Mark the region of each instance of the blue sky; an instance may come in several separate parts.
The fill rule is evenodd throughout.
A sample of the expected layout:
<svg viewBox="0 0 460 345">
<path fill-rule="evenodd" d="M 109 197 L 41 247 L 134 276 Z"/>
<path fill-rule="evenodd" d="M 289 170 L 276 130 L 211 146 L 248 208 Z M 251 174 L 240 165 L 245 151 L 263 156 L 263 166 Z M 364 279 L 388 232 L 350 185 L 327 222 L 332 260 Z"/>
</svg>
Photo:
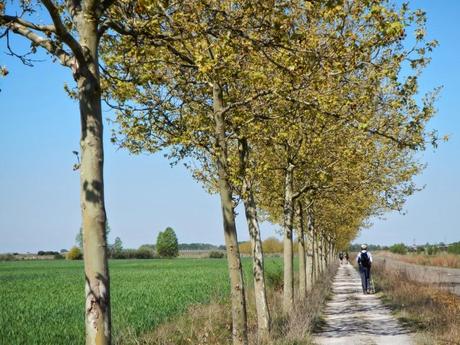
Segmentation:
<svg viewBox="0 0 460 345">
<path fill-rule="evenodd" d="M 68 70 L 50 62 L 36 63 L 33 68 L 26 67 L 15 59 L 6 55 L 4 42 L 0 42 L 0 65 L 6 65 L 11 73 L 8 77 L 0 80 L 0 214 L 0 252 L 50 250 L 72 247 L 80 225 L 79 188 L 79 175 L 71 169 L 76 160 L 71 151 L 79 149 L 79 116 L 77 103 L 69 99 L 64 91 L 63 84 L 74 85 Z M 363 230 L 356 241 L 385 244 L 398 242 L 419 243 L 444 241 L 451 242 L 460 240 L 459 201 L 460 151 L 459 88 L 460 72 L 460 27 L 456 25 L 460 2 L 455 0 L 433 1 L 413 1 L 413 6 L 427 10 L 429 37 L 439 39 L 440 45 L 433 54 L 433 61 L 421 78 L 421 91 L 427 91 L 437 86 L 444 86 L 438 105 L 438 114 L 429 125 L 450 136 L 449 142 L 441 144 L 436 151 L 429 149 L 421 158 L 429 166 L 415 181 L 421 186 L 426 185 L 424 190 L 409 198 L 405 208 L 407 214 L 389 213 L 385 220 L 375 219 L 371 228 Z M 117 149 L 109 143 L 110 126 L 106 124 L 105 158 L 106 206 L 111 231 L 110 240 L 120 235 L 125 247 L 137 247 L 144 243 L 154 243 L 158 232 L 169 226 L 174 227 L 181 242 L 204 242 L 223 244 L 223 236 L 219 198 L 207 194 L 190 176 L 189 172 L 180 166 L 172 168 L 161 155 L 130 156 L 127 152 Z M 248 238 L 243 211 L 239 209 L 238 228 L 240 241 Z M 263 237 L 273 235 L 276 229 L 268 224 L 263 224 Z M 19 50 L 26 48 L 27 43 L 19 39 L 12 41 Z"/>
</svg>

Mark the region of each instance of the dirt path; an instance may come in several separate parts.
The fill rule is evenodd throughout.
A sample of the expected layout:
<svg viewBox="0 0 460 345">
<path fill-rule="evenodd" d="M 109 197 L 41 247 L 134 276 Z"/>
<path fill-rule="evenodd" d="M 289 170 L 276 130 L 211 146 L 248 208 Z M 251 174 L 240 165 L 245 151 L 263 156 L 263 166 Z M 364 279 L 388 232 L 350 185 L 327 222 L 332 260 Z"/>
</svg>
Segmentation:
<svg viewBox="0 0 460 345">
<path fill-rule="evenodd" d="M 365 295 L 362 293 L 361 282 L 359 274 L 352 265 L 349 264 L 340 266 L 333 284 L 333 297 L 328 303 L 325 309 L 324 314 L 326 324 L 322 331 L 316 335 L 315 342 L 319 345 L 341 344 L 342 345 L 350 344 L 356 345 L 360 344 L 373 345 L 407 345 L 412 344 L 411 337 L 406 330 L 402 328 L 376 295 Z"/>
</svg>

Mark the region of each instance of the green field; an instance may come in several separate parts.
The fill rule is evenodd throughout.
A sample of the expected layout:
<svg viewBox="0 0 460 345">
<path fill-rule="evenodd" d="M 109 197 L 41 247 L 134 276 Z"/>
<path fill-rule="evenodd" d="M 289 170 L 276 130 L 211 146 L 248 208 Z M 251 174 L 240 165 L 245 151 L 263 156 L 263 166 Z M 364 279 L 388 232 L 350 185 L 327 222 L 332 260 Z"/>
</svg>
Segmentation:
<svg viewBox="0 0 460 345">
<path fill-rule="evenodd" d="M 42 344 L 84 344 L 84 278 L 82 262 L 57 260 L 55 261 L 34 261 L 0 262 L 0 344 Z M 110 262 L 113 335 L 115 340 L 122 334 L 139 334 L 149 329 L 175 315 L 182 313 L 189 305 L 209 302 L 213 297 L 226 298 L 229 290 L 226 260 L 220 259 L 185 259 L 157 260 L 115 260 Z M 281 260 L 277 258 L 266 258 L 266 270 L 275 272 L 281 268 Z M 250 261 L 244 259 L 244 268 L 247 282 L 251 271 Z"/>
</svg>

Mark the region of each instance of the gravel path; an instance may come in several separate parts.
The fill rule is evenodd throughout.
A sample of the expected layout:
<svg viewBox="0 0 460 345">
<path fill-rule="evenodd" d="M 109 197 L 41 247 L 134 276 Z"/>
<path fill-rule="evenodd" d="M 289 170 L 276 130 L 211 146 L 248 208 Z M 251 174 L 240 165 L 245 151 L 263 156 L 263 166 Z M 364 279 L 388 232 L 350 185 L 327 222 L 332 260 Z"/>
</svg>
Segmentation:
<svg viewBox="0 0 460 345">
<path fill-rule="evenodd" d="M 389 309 L 385 307 L 376 295 L 365 295 L 362 293 L 361 282 L 359 274 L 352 265 L 346 264 L 339 267 L 338 271 L 333 284 L 333 295 L 331 301 L 329 301 L 324 311 L 325 326 L 320 333 L 316 334 L 315 341 L 318 345 L 322 345 L 339 344 L 343 345 L 350 344 L 356 345 L 360 344 L 373 345 L 408 345 L 412 343 L 410 334 L 399 325 L 397 320 L 392 316 Z"/>
</svg>

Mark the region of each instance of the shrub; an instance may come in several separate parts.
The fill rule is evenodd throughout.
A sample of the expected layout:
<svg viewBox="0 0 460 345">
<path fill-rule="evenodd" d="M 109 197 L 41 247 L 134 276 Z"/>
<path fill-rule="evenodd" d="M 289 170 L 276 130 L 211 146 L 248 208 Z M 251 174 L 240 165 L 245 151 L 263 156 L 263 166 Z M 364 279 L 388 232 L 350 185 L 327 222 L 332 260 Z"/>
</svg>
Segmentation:
<svg viewBox="0 0 460 345">
<path fill-rule="evenodd" d="M 239 243 L 239 252 L 242 254 L 251 254 L 251 243 L 248 241 L 244 242 Z"/>
<path fill-rule="evenodd" d="M 407 247 L 402 243 L 398 243 L 400 244 L 395 244 L 393 245 L 389 248 L 390 252 L 398 254 L 403 254 L 403 255 L 407 253 Z"/>
<path fill-rule="evenodd" d="M 151 244 L 145 244 L 141 245 L 138 249 L 149 249 L 154 252 L 155 250 L 155 245 Z"/>
<path fill-rule="evenodd" d="M 209 258 L 220 259 L 220 258 L 224 258 L 224 253 L 216 251 L 211 251 L 209 254 Z"/>
<path fill-rule="evenodd" d="M 67 260 L 81 260 L 83 257 L 83 255 L 79 247 L 73 246 L 70 250 L 66 255 Z"/>
<path fill-rule="evenodd" d="M 0 254 L 0 261 L 10 261 L 15 260 L 15 259 L 14 255 L 10 254 Z"/>
<path fill-rule="evenodd" d="M 62 255 L 58 253 L 59 254 L 55 254 L 54 257 L 55 258 L 53 259 L 58 260 L 66 258 Z"/>
<path fill-rule="evenodd" d="M 39 256 L 43 256 L 48 255 L 46 256 L 59 254 L 58 252 L 54 251 L 41 251 L 41 250 L 37 252 L 38 257 Z"/>
<path fill-rule="evenodd" d="M 151 248 L 147 248 L 143 246 L 142 246 L 138 249 L 123 249 L 122 251 L 118 252 L 111 257 L 114 259 L 151 259 L 155 257 L 154 252 Z"/>
<path fill-rule="evenodd" d="M 460 242 L 455 242 L 450 244 L 449 245 L 447 250 L 449 253 L 456 254 L 460 254 Z"/>
<path fill-rule="evenodd" d="M 177 236 L 172 228 L 168 227 L 164 232 L 160 232 L 158 236 L 157 241 L 156 247 L 158 255 L 162 257 L 177 257 L 179 253 Z"/>
<path fill-rule="evenodd" d="M 425 248 L 426 254 L 430 255 L 434 255 L 438 253 L 440 251 L 438 247 L 435 245 L 431 245 L 427 244 Z"/>
<path fill-rule="evenodd" d="M 284 278 L 283 275 L 283 269 L 281 265 L 276 265 L 270 269 L 266 269 L 264 273 L 267 286 L 274 289 L 275 290 L 279 291 L 283 289 Z"/>
<path fill-rule="evenodd" d="M 283 246 L 282 242 L 275 237 L 270 237 L 266 239 L 265 239 L 262 244 L 263 251 L 265 254 L 282 253 L 283 251 Z"/>
<path fill-rule="evenodd" d="M 136 258 L 141 259 L 149 259 L 154 258 L 154 251 L 150 248 L 143 246 L 141 246 L 136 252 Z"/>
</svg>

